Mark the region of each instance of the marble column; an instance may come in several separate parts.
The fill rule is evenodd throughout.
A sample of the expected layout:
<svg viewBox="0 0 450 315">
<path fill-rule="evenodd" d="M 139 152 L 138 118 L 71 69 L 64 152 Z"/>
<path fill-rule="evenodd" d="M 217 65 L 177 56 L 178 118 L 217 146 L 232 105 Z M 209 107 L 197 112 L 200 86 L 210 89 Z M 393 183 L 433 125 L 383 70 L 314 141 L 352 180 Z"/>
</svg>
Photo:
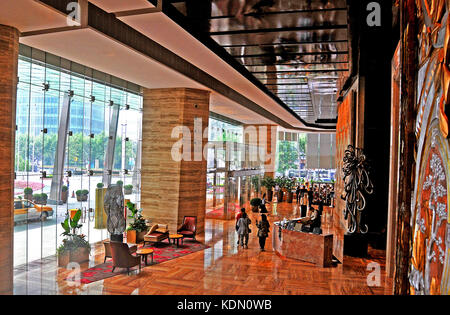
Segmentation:
<svg viewBox="0 0 450 315">
<path fill-rule="evenodd" d="M 153 223 L 168 224 L 171 233 L 176 232 L 176 227 L 182 223 L 184 216 L 197 216 L 197 234 L 204 231 L 206 200 L 206 185 L 207 161 L 203 154 L 203 149 L 207 143 L 207 135 L 203 138 L 204 130 L 208 127 L 210 91 L 184 88 L 175 88 L 173 89 L 144 89 L 143 117 L 141 189 L 141 205 L 143 209 L 143 215 Z M 182 143 L 182 151 L 176 147 Z M 179 156 L 177 152 L 183 152 L 183 156 Z M 182 139 L 183 129 L 185 133 Z"/>
<path fill-rule="evenodd" d="M 0 209 L 0 294 L 12 294 L 13 290 L 13 245 L 14 217 L 13 202 L 14 178 L 15 124 L 17 84 L 18 55 L 19 43 L 19 33 L 17 29 L 4 25 L 0 25 L 0 117 L 2 117 L 2 122 L 0 126 L 0 199 L 2 202 Z"/>
</svg>

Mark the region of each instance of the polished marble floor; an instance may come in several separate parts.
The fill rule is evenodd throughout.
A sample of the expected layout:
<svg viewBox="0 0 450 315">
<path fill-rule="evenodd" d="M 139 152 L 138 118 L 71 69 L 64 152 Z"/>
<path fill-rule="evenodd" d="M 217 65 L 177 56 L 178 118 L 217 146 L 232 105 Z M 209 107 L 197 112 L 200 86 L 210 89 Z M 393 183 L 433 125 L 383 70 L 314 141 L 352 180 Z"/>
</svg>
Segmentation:
<svg viewBox="0 0 450 315">
<path fill-rule="evenodd" d="M 14 294 L 134 294 L 190 295 L 217 294 L 231 295 L 264 294 L 274 295 L 283 294 L 352 294 L 356 295 L 391 294 L 392 279 L 386 277 L 384 270 L 385 266 L 384 251 L 370 249 L 368 259 L 344 257 L 343 261 L 330 268 L 320 268 L 305 262 L 279 257 L 272 249 L 270 236 L 267 240 L 265 252 L 260 252 L 255 227 L 250 237 L 248 250 L 237 247 L 237 237 L 234 227 L 234 221 L 214 220 L 207 219 L 205 233 L 198 238 L 210 247 L 202 251 L 159 264 L 144 268 L 141 272 L 135 271 L 128 276 L 126 272 L 117 276 L 89 284 L 78 284 L 64 280 L 71 271 L 62 268 L 58 268 L 54 257 L 37 261 L 15 270 L 14 281 Z M 296 204 L 284 203 L 269 205 L 269 221 L 273 222 L 285 217 L 289 218 L 298 216 L 299 210 Z M 81 266 L 81 270 L 103 262 L 103 245 L 95 245 L 93 249 L 90 262 Z M 325 209 L 323 218 L 325 231 L 331 220 L 330 209 Z M 373 262 L 380 265 L 379 283 L 373 276 Z"/>
</svg>

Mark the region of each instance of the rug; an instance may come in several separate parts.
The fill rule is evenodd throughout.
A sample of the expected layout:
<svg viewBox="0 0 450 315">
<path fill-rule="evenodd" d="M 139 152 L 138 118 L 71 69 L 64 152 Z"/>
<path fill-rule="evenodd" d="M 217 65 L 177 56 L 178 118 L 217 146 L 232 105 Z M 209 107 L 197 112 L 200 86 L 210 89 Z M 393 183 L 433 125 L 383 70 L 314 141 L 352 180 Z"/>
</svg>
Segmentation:
<svg viewBox="0 0 450 315">
<path fill-rule="evenodd" d="M 150 248 L 154 250 L 153 257 L 153 264 L 151 264 L 151 255 L 147 257 L 148 266 L 145 265 L 145 262 L 141 262 L 141 268 L 150 267 L 153 265 L 188 255 L 205 249 L 209 247 L 199 242 L 187 240 L 177 248 L 175 245 L 164 242 L 158 243 L 152 246 L 147 244 L 144 248 Z M 108 259 L 105 263 L 100 264 L 90 268 L 80 273 L 80 283 L 87 284 L 123 274 L 128 272 L 125 268 L 116 268 L 114 272 L 112 272 L 112 259 Z M 130 268 L 130 271 L 139 269 L 137 265 L 136 267 Z M 74 281 L 73 276 L 71 280 L 67 278 L 64 280 Z M 139 246 L 139 248 L 143 248 L 143 246 Z"/>
</svg>

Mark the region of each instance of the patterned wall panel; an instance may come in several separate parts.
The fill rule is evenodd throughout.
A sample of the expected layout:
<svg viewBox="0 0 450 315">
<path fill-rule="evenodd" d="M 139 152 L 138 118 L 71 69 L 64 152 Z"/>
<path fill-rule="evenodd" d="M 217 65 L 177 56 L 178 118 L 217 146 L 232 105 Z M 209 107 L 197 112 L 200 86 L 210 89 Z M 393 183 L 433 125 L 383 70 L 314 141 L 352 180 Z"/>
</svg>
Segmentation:
<svg viewBox="0 0 450 315">
<path fill-rule="evenodd" d="M 449 208 L 450 170 L 448 130 L 448 121 L 444 111 L 445 107 L 449 102 L 448 98 L 450 73 L 449 69 L 448 48 L 450 33 L 448 20 L 449 18 L 450 2 L 443 0 L 418 0 L 417 4 L 419 20 L 419 52 L 417 86 L 416 126 L 415 131 L 417 143 L 414 196 L 412 207 L 413 212 L 412 221 L 413 225 L 412 256 L 409 276 L 412 294 L 450 294 L 450 253 Z"/>
</svg>

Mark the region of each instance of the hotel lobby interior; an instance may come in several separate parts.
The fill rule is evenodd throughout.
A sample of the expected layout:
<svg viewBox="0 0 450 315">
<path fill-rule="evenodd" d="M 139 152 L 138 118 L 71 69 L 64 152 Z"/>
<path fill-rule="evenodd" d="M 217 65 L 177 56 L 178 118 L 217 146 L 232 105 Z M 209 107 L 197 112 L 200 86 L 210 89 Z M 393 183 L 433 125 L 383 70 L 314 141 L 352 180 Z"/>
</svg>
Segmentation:
<svg viewBox="0 0 450 315">
<path fill-rule="evenodd" d="M 449 222 L 450 162 L 449 120 L 450 110 L 450 0 L 16 0 L 0 2 L 0 117 L 0 201 L 0 295 L 163 295 L 167 296 L 384 295 L 448 295 L 450 291 L 450 226 Z"/>
</svg>

